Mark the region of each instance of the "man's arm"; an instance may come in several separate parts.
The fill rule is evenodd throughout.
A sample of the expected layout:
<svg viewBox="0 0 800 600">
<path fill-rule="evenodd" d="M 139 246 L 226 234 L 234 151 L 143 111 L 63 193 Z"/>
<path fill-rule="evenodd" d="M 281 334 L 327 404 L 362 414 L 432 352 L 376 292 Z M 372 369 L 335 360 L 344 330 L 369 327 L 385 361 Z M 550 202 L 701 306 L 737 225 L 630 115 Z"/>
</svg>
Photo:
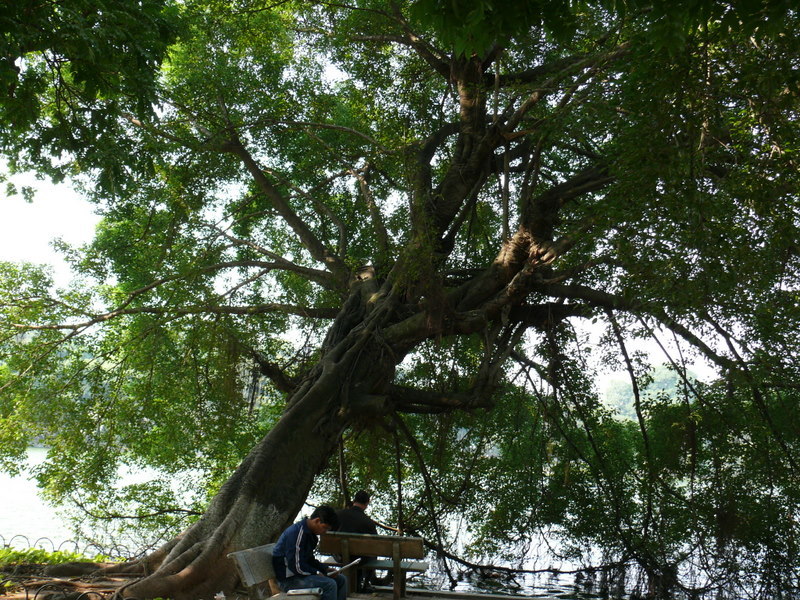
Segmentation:
<svg viewBox="0 0 800 600">
<path fill-rule="evenodd" d="M 322 562 L 317 559 L 316 557 L 312 556 L 308 562 L 313 565 L 316 570 L 323 574 L 328 574 L 329 566 Z"/>
<path fill-rule="evenodd" d="M 310 533 L 306 530 L 302 523 L 296 523 L 287 529 L 281 536 L 275 549 L 281 556 L 276 558 L 280 559 L 282 571 L 286 571 L 284 577 L 312 575 L 320 571 L 313 556 L 313 540 Z"/>
<path fill-rule="evenodd" d="M 319 573 L 326 574 L 328 567 L 319 561 L 314 555 L 314 551 L 317 541 L 316 536 L 308 531 L 304 526 L 299 527 L 297 536 L 295 542 L 292 547 L 292 554 L 290 563 L 292 570 L 299 575 L 307 575 Z"/>
</svg>

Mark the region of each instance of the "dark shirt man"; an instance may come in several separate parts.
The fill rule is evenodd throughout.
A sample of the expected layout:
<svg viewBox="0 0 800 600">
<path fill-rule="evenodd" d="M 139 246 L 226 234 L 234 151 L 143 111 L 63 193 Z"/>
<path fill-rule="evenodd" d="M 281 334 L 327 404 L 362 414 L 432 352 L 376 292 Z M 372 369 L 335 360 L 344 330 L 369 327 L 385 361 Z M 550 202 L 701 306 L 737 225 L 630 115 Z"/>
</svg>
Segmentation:
<svg viewBox="0 0 800 600">
<path fill-rule="evenodd" d="M 347 578 L 342 574 L 327 576 L 328 566 L 316 559 L 314 552 L 318 542 L 318 536 L 338 527 L 339 523 L 334 509 L 329 506 L 321 506 L 314 510 L 311 516 L 293 524 L 282 533 L 273 549 L 273 565 L 280 589 L 285 590 L 320 587 L 322 591 L 322 600 L 345 600 L 347 593 Z"/>
<path fill-rule="evenodd" d="M 364 490 L 360 490 L 355 496 L 352 505 L 337 512 L 339 523 L 338 531 L 354 533 L 377 534 L 375 522 L 364 513 L 370 501 L 370 495 Z"/>
<path fill-rule="evenodd" d="M 361 489 L 355 496 L 351 505 L 337 512 L 339 523 L 337 531 L 350 533 L 377 534 L 375 522 L 364 513 L 370 501 L 369 493 Z M 356 589 L 361 592 L 372 592 L 371 582 L 374 578 L 374 569 L 357 569 Z M 372 557 L 365 557 L 351 556 L 352 559 L 359 558 L 366 560 Z"/>
</svg>

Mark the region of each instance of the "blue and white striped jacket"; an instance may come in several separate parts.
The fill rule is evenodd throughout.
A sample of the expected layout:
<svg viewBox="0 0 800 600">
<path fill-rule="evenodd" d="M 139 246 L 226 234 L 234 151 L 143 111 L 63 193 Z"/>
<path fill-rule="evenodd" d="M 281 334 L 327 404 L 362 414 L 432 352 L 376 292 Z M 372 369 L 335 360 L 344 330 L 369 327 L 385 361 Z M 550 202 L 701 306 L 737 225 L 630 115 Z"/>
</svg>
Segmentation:
<svg viewBox="0 0 800 600">
<path fill-rule="evenodd" d="M 278 581 L 282 581 L 295 576 L 305 576 L 320 573 L 324 574 L 328 571 L 325 565 L 315 558 L 314 551 L 318 542 L 318 537 L 308 528 L 307 519 L 302 519 L 289 527 L 281 534 L 273 550 L 273 565 Z"/>
</svg>

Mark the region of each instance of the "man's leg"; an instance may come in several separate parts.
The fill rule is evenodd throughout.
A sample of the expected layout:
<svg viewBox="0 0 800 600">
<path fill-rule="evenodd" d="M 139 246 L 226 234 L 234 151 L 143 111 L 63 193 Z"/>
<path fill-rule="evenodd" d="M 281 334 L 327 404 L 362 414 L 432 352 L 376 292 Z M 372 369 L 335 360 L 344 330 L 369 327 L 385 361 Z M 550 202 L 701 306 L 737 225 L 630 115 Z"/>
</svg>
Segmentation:
<svg viewBox="0 0 800 600">
<path fill-rule="evenodd" d="M 374 591 L 373 584 L 375 581 L 375 569 L 369 568 L 364 568 L 358 570 L 359 576 L 359 582 L 361 591 L 368 593 L 372 593 Z"/>
<path fill-rule="evenodd" d="M 368 569 L 364 568 L 360 565 L 358 565 L 348 571 L 350 577 L 355 577 L 355 590 L 358 592 L 372 593 L 374 591 L 372 587 L 375 571 L 374 569 Z M 373 559 L 373 557 L 365 556 L 351 556 L 352 559 L 359 559 L 363 564 Z"/>
<path fill-rule="evenodd" d="M 347 586 L 346 578 L 340 574 L 334 579 L 324 575 L 295 576 L 280 582 L 280 586 L 285 592 L 294 589 L 313 588 L 317 587 L 322 589 L 322 600 L 346 600 Z M 343 578 L 344 585 L 343 592 L 338 578 Z"/>
<path fill-rule="evenodd" d="M 346 600 L 347 597 L 348 587 L 347 577 L 341 573 L 339 573 L 333 579 L 327 578 L 331 581 L 334 581 L 337 587 L 337 600 Z"/>
</svg>

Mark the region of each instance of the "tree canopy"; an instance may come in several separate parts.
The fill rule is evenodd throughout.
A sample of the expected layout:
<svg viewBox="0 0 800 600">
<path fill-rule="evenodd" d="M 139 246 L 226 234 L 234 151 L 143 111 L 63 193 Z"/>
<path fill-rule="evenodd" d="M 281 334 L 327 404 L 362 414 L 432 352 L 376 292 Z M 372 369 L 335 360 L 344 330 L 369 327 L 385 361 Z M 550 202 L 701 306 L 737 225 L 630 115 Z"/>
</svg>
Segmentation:
<svg viewBox="0 0 800 600">
<path fill-rule="evenodd" d="M 37 475 L 52 499 L 77 503 L 85 516 L 137 512 L 136 527 L 165 528 L 164 545 L 134 565 L 148 575 L 125 591 L 132 596 L 196 598 L 236 585 L 224 552 L 269 541 L 294 517 L 308 496 L 339 504 L 358 485 L 374 491 L 378 520 L 423 536 L 454 580 L 461 569 L 530 569 L 524 558 L 540 533 L 558 553 L 621 578 L 629 567 L 652 593 L 679 587 L 698 593 L 722 591 L 768 597 L 798 586 L 799 354 L 798 15 L 788 2 L 394 2 L 359 0 L 349 3 L 240 0 L 50 2 L 27 0 L 1 10 L 0 145 L 10 168 L 73 181 L 103 216 L 92 244 L 63 249 L 77 273 L 74 285 L 57 291 L 41 265 L 0 263 L 0 462 L 13 470 L 31 439 L 48 445 L 50 459 Z M 594 379 L 604 368 L 629 372 L 634 412 L 625 419 L 603 404 Z M 153 482 L 115 494 L 112 484 L 119 464 L 158 467 L 168 479 L 186 474 L 193 496 L 176 494 L 173 481 Z M 642 337 L 662 345 L 680 393 L 653 392 L 651 365 L 629 348 Z M 702 383 L 686 370 L 694 356 L 713 364 L 719 379 Z"/>
</svg>

